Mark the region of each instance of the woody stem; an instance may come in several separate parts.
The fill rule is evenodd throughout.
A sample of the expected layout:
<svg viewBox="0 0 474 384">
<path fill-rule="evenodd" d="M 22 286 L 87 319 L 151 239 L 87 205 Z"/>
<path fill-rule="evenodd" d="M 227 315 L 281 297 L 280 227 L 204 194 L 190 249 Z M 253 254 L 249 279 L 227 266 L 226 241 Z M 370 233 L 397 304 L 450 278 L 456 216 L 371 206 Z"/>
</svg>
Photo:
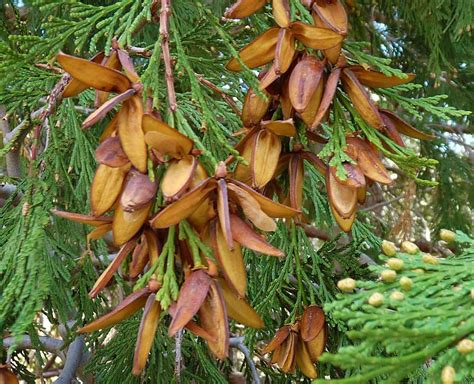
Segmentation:
<svg viewBox="0 0 474 384">
<path fill-rule="evenodd" d="M 235 102 L 230 95 L 229 95 L 223 91 L 221 89 L 211 82 L 203 77 L 202 75 L 196 74 L 196 77 L 199 82 L 216 93 L 221 96 L 224 100 L 239 117 L 241 114 L 241 112 L 239 108 Z"/>
<path fill-rule="evenodd" d="M 171 0 L 162 0 L 161 4 L 160 19 L 160 26 L 161 46 L 165 68 L 165 76 L 167 88 L 169 109 L 173 112 L 175 112 L 177 108 L 176 96 L 174 84 L 171 59 L 169 47 L 169 17 L 171 13 Z"/>
</svg>

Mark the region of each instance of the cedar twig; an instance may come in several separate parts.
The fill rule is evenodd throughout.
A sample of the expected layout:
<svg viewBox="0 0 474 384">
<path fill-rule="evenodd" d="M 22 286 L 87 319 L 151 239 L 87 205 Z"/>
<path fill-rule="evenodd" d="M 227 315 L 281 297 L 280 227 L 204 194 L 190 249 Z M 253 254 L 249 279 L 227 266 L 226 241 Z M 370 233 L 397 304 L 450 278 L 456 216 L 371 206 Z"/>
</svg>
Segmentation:
<svg viewBox="0 0 474 384">
<path fill-rule="evenodd" d="M 377 265 L 377 264 L 370 256 L 366 254 L 361 252 L 359 258 L 359 263 L 361 266 L 366 265 Z"/>
<path fill-rule="evenodd" d="M 45 107 L 42 111 L 39 117 L 40 123 L 34 127 L 34 141 L 33 145 L 31 149 L 31 159 L 32 161 L 36 160 L 38 153 L 39 144 L 41 132 L 43 127 L 47 124 L 47 120 L 49 116 L 53 113 L 57 105 L 61 102 L 62 98 L 62 94 L 70 79 L 70 75 L 64 75 L 58 82 L 50 93 L 47 98 L 47 103 Z"/>
<path fill-rule="evenodd" d="M 464 125 L 465 124 L 459 124 L 453 123 L 449 125 L 445 124 L 439 124 L 431 123 L 433 124 L 428 124 L 425 126 L 435 128 L 439 130 L 445 131 L 451 133 L 465 134 L 469 134 L 474 132 L 474 127 L 473 127 L 468 124 Z"/>
<path fill-rule="evenodd" d="M 81 106 L 74 106 L 74 109 L 78 112 L 82 114 L 88 115 L 94 112 L 96 110 L 94 109 Z"/>
<path fill-rule="evenodd" d="M 11 184 L 0 184 L 0 198 L 1 198 L 7 199 L 8 198 L 16 192 L 17 188 L 15 185 Z"/>
<path fill-rule="evenodd" d="M 49 371 L 53 365 L 57 357 L 56 354 L 53 353 L 52 355 L 42 369 L 43 371 L 44 372 Z M 59 373 L 58 374 L 59 376 Z"/>
<path fill-rule="evenodd" d="M 183 333 L 182 329 L 176 333 L 175 338 L 175 380 L 177 384 L 181 384 L 182 359 L 182 341 Z"/>
<path fill-rule="evenodd" d="M 76 105 L 73 109 L 82 114 L 88 115 L 94 112 L 95 110 L 95 109 L 82 106 L 78 105 Z M 39 98 L 39 103 L 43 104 L 47 104 L 47 98 L 45 97 L 40 99 Z"/>
<path fill-rule="evenodd" d="M 48 118 L 54 111 L 54 110 L 61 100 L 61 96 L 63 91 L 70 79 L 70 75 L 64 75 L 58 82 L 46 99 L 46 106 L 42 107 L 30 114 L 29 119 L 25 119 L 12 130 L 9 129 L 8 123 L 4 111 L 0 109 L 1 122 L 1 126 L 4 136 L 4 146 L 10 146 L 14 140 L 18 138 L 21 134 L 23 138 L 31 129 L 34 129 L 34 143 L 31 149 L 31 159 L 35 160 L 37 156 L 40 136 L 42 128 L 47 124 Z M 20 177 L 20 164 L 19 151 L 16 149 L 12 149 L 7 155 L 7 160 L 9 155 L 15 154 L 17 157 L 11 167 L 10 172 L 8 166 L 8 159 L 7 162 L 7 172 L 10 177 Z M 35 126 L 31 128 L 30 121 L 39 119 L 39 123 Z"/>
<path fill-rule="evenodd" d="M 59 376 L 59 370 L 57 369 L 53 369 L 55 370 L 50 370 L 43 372 L 42 377 L 45 378 L 45 379 L 54 377 Z"/>
<path fill-rule="evenodd" d="M 64 344 L 63 340 L 59 340 L 51 337 L 44 336 L 40 336 L 39 338 L 41 350 L 52 353 L 57 354 L 64 361 L 64 355 L 61 351 Z M 29 335 L 25 335 L 20 337 L 8 337 L 3 340 L 3 348 L 9 348 L 14 345 L 16 350 L 25 349 L 36 349 L 37 345 L 34 344 L 31 339 Z"/>
<path fill-rule="evenodd" d="M 169 47 L 169 17 L 171 13 L 171 0 L 162 0 L 161 4 L 160 19 L 160 25 L 161 47 L 163 55 L 163 59 L 165 67 L 165 76 L 167 88 L 168 97 L 168 101 L 169 107 L 172 112 L 176 112 L 177 106 L 176 97 L 174 85 L 173 76 L 171 59 Z"/>
<path fill-rule="evenodd" d="M 32 127 L 29 125 L 30 121 L 38 119 L 43 112 L 46 107 L 43 107 L 33 112 L 32 112 L 29 119 L 25 119 L 13 129 L 9 132 L 4 135 L 4 146 L 10 146 L 15 138 L 21 135 L 26 135 Z"/>
<path fill-rule="evenodd" d="M 16 178 L 21 178 L 21 172 L 20 153 L 18 148 L 14 148 L 8 152 L 5 158 L 6 160 L 6 174 L 11 177 Z M 3 144 L 8 147 L 10 138 L 15 136 L 11 136 L 15 130 L 10 131 L 10 127 L 8 121 L 8 117 L 6 113 L 6 108 L 2 105 L 0 108 L 0 128 L 3 134 Z"/>
<path fill-rule="evenodd" d="M 23 196 L 22 192 L 17 192 L 17 188 L 15 185 L 11 184 L 0 184 L 0 207 L 2 207 L 8 198 L 9 199 L 12 195 L 16 194 L 16 195 L 13 201 L 13 205 L 15 205 L 15 206 L 19 204 Z"/>
<path fill-rule="evenodd" d="M 76 376 L 76 373 L 79 368 L 81 364 L 85 344 L 84 340 L 82 336 L 78 336 L 69 346 L 63 370 L 56 381 L 53 382 L 56 384 L 70 384 Z"/>
<path fill-rule="evenodd" d="M 241 111 L 240 110 L 231 96 L 227 94 L 210 81 L 206 79 L 201 75 L 197 74 L 195 74 L 199 82 L 221 96 L 227 104 L 231 107 L 234 112 L 235 113 L 239 116 L 241 115 Z"/>
<path fill-rule="evenodd" d="M 63 70 L 60 68 L 53 66 L 49 64 L 39 63 L 33 65 L 37 68 L 43 69 L 54 73 L 60 74 L 64 74 L 64 70 Z"/>
<path fill-rule="evenodd" d="M 127 45 L 125 49 L 132 55 L 147 57 L 147 58 L 151 56 L 153 52 L 152 51 L 145 48 L 131 46 Z"/>
<path fill-rule="evenodd" d="M 326 231 L 322 230 L 310 225 L 305 224 L 303 227 L 304 230 L 306 235 L 311 238 L 317 238 L 324 241 L 328 241 L 332 238 L 331 237 Z"/>
<path fill-rule="evenodd" d="M 371 211 L 384 206 L 389 205 L 404 198 L 405 198 L 404 194 L 393 199 L 381 202 L 365 208 L 360 209 L 359 211 Z"/>
<path fill-rule="evenodd" d="M 260 379 L 254 362 L 250 354 L 250 352 L 243 342 L 244 341 L 244 337 L 231 337 L 229 340 L 229 346 L 235 348 L 239 349 L 244 355 L 249 366 L 252 374 L 254 384 L 260 384 Z"/>
</svg>

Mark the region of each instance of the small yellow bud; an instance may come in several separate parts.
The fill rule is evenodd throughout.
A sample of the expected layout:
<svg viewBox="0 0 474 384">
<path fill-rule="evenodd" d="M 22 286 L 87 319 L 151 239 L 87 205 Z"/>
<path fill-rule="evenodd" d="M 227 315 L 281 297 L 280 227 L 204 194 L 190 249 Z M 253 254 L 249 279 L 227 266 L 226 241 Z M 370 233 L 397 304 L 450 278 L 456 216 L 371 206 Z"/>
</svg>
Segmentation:
<svg viewBox="0 0 474 384">
<path fill-rule="evenodd" d="M 435 257 L 430 254 L 424 254 L 422 258 L 423 262 L 428 263 L 426 264 L 437 265 L 439 264 L 439 260 Z"/>
<path fill-rule="evenodd" d="M 382 243 L 382 250 L 385 255 L 389 256 L 393 256 L 396 254 L 397 250 L 394 243 L 389 241 L 384 240 Z"/>
<path fill-rule="evenodd" d="M 469 339 L 463 339 L 458 343 L 456 347 L 459 353 L 460 352 L 462 354 L 466 354 L 472 352 L 474 349 L 474 341 Z"/>
<path fill-rule="evenodd" d="M 372 294 L 367 302 L 371 305 L 375 307 L 378 307 L 382 305 L 384 301 L 384 297 L 381 293 L 375 292 L 377 293 Z"/>
<path fill-rule="evenodd" d="M 339 281 L 338 280 L 337 287 L 343 292 L 349 293 L 351 292 L 355 289 L 356 285 L 356 281 L 354 279 L 350 278 L 346 278 Z"/>
<path fill-rule="evenodd" d="M 410 254 L 417 254 L 419 251 L 419 249 L 417 245 L 409 241 L 403 241 L 401 245 L 401 251 Z"/>
<path fill-rule="evenodd" d="M 22 207 L 22 216 L 27 216 L 29 212 L 30 206 L 31 205 L 27 202 L 25 202 Z"/>
<path fill-rule="evenodd" d="M 399 291 L 395 291 L 391 293 L 390 298 L 391 300 L 396 301 L 400 301 L 404 300 L 405 297 L 403 293 Z"/>
<path fill-rule="evenodd" d="M 472 288 L 470 292 L 471 298 L 472 299 L 474 300 L 474 288 L 473 289 Z"/>
<path fill-rule="evenodd" d="M 453 384 L 455 379 L 456 372 L 452 366 L 445 366 L 442 371 L 441 375 L 441 379 L 443 384 Z"/>
<path fill-rule="evenodd" d="M 402 259 L 396 258 L 390 258 L 387 262 L 388 267 L 395 271 L 399 271 L 403 269 L 404 265 L 404 263 Z"/>
<path fill-rule="evenodd" d="M 397 277 L 397 273 L 393 270 L 387 269 L 388 270 L 383 270 L 380 275 L 382 280 L 385 282 L 390 283 L 395 281 Z"/>
<path fill-rule="evenodd" d="M 404 291 L 409 291 L 412 289 L 413 285 L 413 281 L 409 278 L 405 276 L 400 279 L 400 285 Z"/>
<path fill-rule="evenodd" d="M 414 272 L 418 274 L 424 274 L 425 272 L 426 271 L 420 268 L 416 268 L 418 269 L 413 269 L 412 272 Z"/>
<path fill-rule="evenodd" d="M 456 235 L 454 232 L 446 229 L 441 229 L 440 232 L 440 238 L 448 243 L 455 241 Z"/>
</svg>

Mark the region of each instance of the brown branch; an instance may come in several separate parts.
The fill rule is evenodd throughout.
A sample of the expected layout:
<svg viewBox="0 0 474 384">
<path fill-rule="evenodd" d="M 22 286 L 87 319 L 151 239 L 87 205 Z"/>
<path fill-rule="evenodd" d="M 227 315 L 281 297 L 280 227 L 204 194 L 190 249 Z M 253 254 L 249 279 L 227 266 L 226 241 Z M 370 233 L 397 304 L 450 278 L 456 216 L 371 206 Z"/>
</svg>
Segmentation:
<svg viewBox="0 0 474 384">
<path fill-rule="evenodd" d="M 58 82 L 50 93 L 47 98 L 47 103 L 45 107 L 42 111 L 39 117 L 40 123 L 34 127 L 34 141 L 33 145 L 31 149 L 31 160 L 36 160 L 38 153 L 39 144 L 42 128 L 46 126 L 48 118 L 54 111 L 57 105 L 61 102 L 62 98 L 62 94 L 66 86 L 70 80 L 70 75 L 64 75 Z"/>
<path fill-rule="evenodd" d="M 365 208 L 360 209 L 359 211 L 365 211 L 365 212 L 374 210 L 384 206 L 389 205 L 404 198 L 406 196 L 402 195 L 393 199 L 386 201 L 381 202 Z"/>
<path fill-rule="evenodd" d="M 176 95 L 174 85 L 172 67 L 170 52 L 169 47 L 169 17 L 171 13 L 171 0 L 162 0 L 161 4 L 160 19 L 160 25 L 161 47 L 163 55 L 163 59 L 165 67 L 165 76 L 167 88 L 169 109 L 173 112 L 175 112 L 177 108 Z"/>
<path fill-rule="evenodd" d="M 37 68 L 43 69 L 54 73 L 60 74 L 64 74 L 64 70 L 63 70 L 60 68 L 53 66 L 49 64 L 38 63 L 33 65 Z"/>
<path fill-rule="evenodd" d="M 304 229 L 306 235 L 311 238 L 316 238 L 324 241 L 328 241 L 332 238 L 331 237 L 326 231 L 322 230 L 310 225 L 303 225 L 303 229 Z"/>
<path fill-rule="evenodd" d="M 474 127 L 469 125 L 457 124 L 455 123 L 450 125 L 444 124 L 431 123 L 426 125 L 428 127 L 432 127 L 442 131 L 453 133 L 463 134 L 467 134 L 474 133 Z"/>
<path fill-rule="evenodd" d="M 43 368 L 42 367 L 43 372 L 48 371 L 51 369 L 54 364 L 57 357 L 57 355 L 53 353 L 52 355 L 46 363 Z"/>
<path fill-rule="evenodd" d="M 227 94 L 210 81 L 206 79 L 201 75 L 197 74 L 195 74 L 199 82 L 213 91 L 221 96 L 227 104 L 231 107 L 234 112 L 235 113 L 239 116 L 241 115 L 241 111 L 240 110 L 231 96 Z"/>
<path fill-rule="evenodd" d="M 62 99 L 62 93 L 70 79 L 70 75 L 64 75 L 58 82 L 46 99 L 46 105 L 35 111 L 26 119 L 25 119 L 12 130 L 10 129 L 5 111 L 5 109 L 0 107 L 0 124 L 3 134 L 3 141 L 5 146 L 10 146 L 16 138 L 26 136 L 32 128 L 34 131 L 34 141 L 31 149 L 30 160 L 35 160 L 38 154 L 41 132 L 44 127 L 48 128 L 48 118 L 53 112 Z M 7 155 L 7 174 L 11 177 L 21 177 L 20 158 L 19 148 L 12 148 Z M 30 121 L 38 119 L 39 123 L 34 126 L 30 126 Z"/>
<path fill-rule="evenodd" d="M 474 146 L 471 145 L 461 140 L 460 140 L 450 137 L 439 136 L 440 138 L 444 138 L 446 142 L 447 141 L 450 141 L 454 143 L 465 147 L 468 151 L 472 151 L 474 150 Z"/>
<path fill-rule="evenodd" d="M 95 110 L 95 109 L 82 106 L 78 105 L 75 105 L 73 109 L 82 114 L 88 115 L 94 112 Z M 47 104 L 47 98 L 45 97 L 40 99 L 39 98 L 39 103 L 43 104 Z M 39 114 L 38 115 L 39 117 Z"/>
<path fill-rule="evenodd" d="M 136 47 L 132 46 L 127 46 L 125 49 L 132 55 L 140 56 L 143 57 L 147 57 L 147 58 L 151 56 L 153 52 L 151 51 L 153 50 L 148 50 L 145 48 Z"/>
<path fill-rule="evenodd" d="M 45 378 L 45 379 L 54 377 L 59 376 L 59 370 L 57 369 L 53 369 L 55 370 L 49 370 L 42 373 L 42 377 Z"/>
</svg>

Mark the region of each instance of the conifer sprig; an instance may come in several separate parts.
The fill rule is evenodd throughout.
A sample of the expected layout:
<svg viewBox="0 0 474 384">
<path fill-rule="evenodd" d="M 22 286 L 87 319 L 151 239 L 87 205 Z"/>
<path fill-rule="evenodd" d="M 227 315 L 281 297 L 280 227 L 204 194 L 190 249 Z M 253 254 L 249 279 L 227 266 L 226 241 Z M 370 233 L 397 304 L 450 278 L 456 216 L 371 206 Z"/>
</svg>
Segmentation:
<svg viewBox="0 0 474 384">
<path fill-rule="evenodd" d="M 385 264 L 369 267 L 380 278 L 376 281 L 355 281 L 356 291 L 339 295 L 334 302 L 326 304 L 325 308 L 334 318 L 344 322 L 349 329 L 347 334 L 353 341 L 354 345 L 342 347 L 336 355 L 328 353 L 320 357 L 322 361 L 353 371 L 354 375 L 345 379 L 333 380 L 331 382 L 350 383 L 368 382 L 372 380 L 400 381 L 409 377 L 419 367 L 427 361 L 432 361 L 425 373 L 427 380 L 437 383 L 442 382 L 442 373 L 446 366 L 453 366 L 458 381 L 467 380 L 473 377 L 471 356 L 474 349 L 474 313 L 472 304 L 474 290 L 474 240 L 461 232 L 456 234 L 459 250 L 455 257 L 436 257 L 422 252 L 413 244 L 402 244 L 403 251 L 397 253 L 391 244 L 383 247 L 390 256 L 380 255 L 380 261 Z"/>
</svg>

